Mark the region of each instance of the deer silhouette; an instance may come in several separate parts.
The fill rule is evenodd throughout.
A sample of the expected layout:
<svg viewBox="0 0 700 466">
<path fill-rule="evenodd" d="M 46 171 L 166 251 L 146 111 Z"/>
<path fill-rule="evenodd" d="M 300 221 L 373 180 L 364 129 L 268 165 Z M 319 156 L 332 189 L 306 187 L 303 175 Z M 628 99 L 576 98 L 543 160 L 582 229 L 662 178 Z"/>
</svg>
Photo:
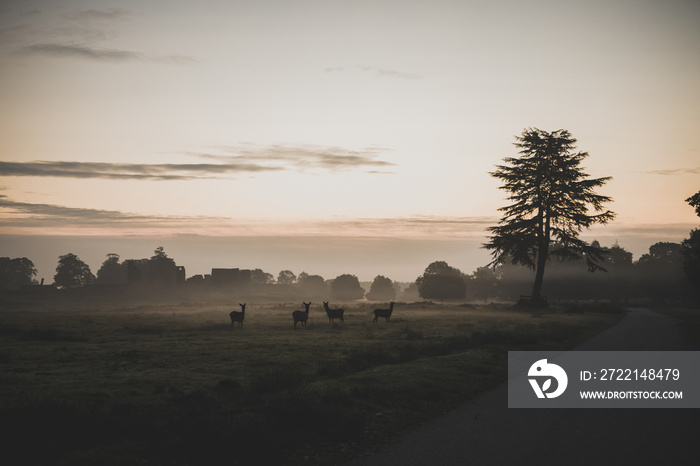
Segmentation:
<svg viewBox="0 0 700 466">
<path fill-rule="evenodd" d="M 328 316 L 331 325 L 337 317 L 341 323 L 344 323 L 344 309 L 330 309 L 328 302 L 323 302 L 324 308 Z"/>
<path fill-rule="evenodd" d="M 395 303 L 392 301 L 390 303 L 390 307 L 387 309 L 376 309 L 373 311 L 375 316 L 373 320 L 374 323 L 377 323 L 379 317 L 384 317 L 386 322 L 390 322 L 390 318 L 393 311 L 393 308 Z"/>
<path fill-rule="evenodd" d="M 247 302 L 242 304 L 240 302 L 239 305 L 243 309 L 240 311 L 232 311 L 230 312 L 231 324 L 232 328 L 234 325 L 234 323 L 238 323 L 239 327 L 242 327 L 242 324 L 245 317 L 245 310 Z"/>
<path fill-rule="evenodd" d="M 294 322 L 294 327 L 296 331 L 298 321 L 302 323 L 301 327 L 306 329 L 309 312 L 309 308 L 312 302 L 307 303 L 303 301 L 303 305 L 305 306 L 305 311 L 295 310 L 292 314 Z"/>
</svg>

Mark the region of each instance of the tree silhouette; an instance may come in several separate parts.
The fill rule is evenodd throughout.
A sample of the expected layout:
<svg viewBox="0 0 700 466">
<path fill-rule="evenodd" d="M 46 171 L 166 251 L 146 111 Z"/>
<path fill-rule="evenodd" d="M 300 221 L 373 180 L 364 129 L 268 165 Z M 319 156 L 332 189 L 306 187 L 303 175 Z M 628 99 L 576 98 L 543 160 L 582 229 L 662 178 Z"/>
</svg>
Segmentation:
<svg viewBox="0 0 700 466">
<path fill-rule="evenodd" d="M 296 275 L 292 271 L 288 270 L 281 270 L 278 276 L 277 283 L 281 285 L 293 285 L 297 280 Z"/>
<path fill-rule="evenodd" d="M 127 271 L 125 265 L 120 263 L 120 255 L 113 253 L 109 253 L 106 260 L 102 264 L 97 273 L 97 283 L 103 285 L 125 284 L 127 281 Z"/>
<path fill-rule="evenodd" d="M 269 273 L 265 272 L 261 269 L 258 268 L 251 271 L 251 283 L 255 285 L 262 285 L 273 284 L 275 280 L 273 275 Z"/>
<path fill-rule="evenodd" d="M 33 277 L 38 273 L 32 261 L 24 257 L 11 259 L 8 257 L 2 257 L 0 260 L 0 288 L 7 289 L 15 289 L 24 286 L 31 285 L 33 281 Z"/>
<path fill-rule="evenodd" d="M 60 256 L 54 279 L 55 285 L 62 288 L 78 288 L 93 284 L 95 280 L 95 277 L 90 270 L 89 266 L 82 261 L 75 254 L 70 253 Z"/>
<path fill-rule="evenodd" d="M 307 296 L 316 298 L 321 297 L 327 297 L 327 286 L 323 277 L 318 275 L 310 275 L 305 272 L 301 272 L 297 280 L 297 287 Z"/>
<path fill-rule="evenodd" d="M 476 299 L 486 300 L 485 299 L 497 297 L 499 293 L 499 284 L 501 277 L 501 270 L 488 267 L 478 267 L 469 277 L 469 287 L 471 295 Z"/>
<path fill-rule="evenodd" d="M 177 277 L 177 266 L 174 260 L 166 255 L 162 246 L 160 246 L 154 250 L 154 254 L 148 261 L 146 267 L 146 275 L 148 282 L 152 285 L 172 285 L 176 283 Z"/>
<path fill-rule="evenodd" d="M 416 283 L 421 297 L 428 299 L 463 299 L 466 295 L 466 286 L 465 277 L 459 269 L 451 267 L 445 261 L 437 261 L 430 264 L 425 270 L 423 275 L 417 278 Z"/>
<path fill-rule="evenodd" d="M 687 199 L 686 200 L 687 203 L 693 207 L 694 207 L 696 212 L 699 217 L 700 215 L 700 191 L 699 191 Z"/>
<path fill-rule="evenodd" d="M 661 303 L 669 299 L 679 298 L 683 293 L 684 280 L 683 275 L 683 263 L 682 248 L 680 244 L 668 242 L 658 242 L 649 247 L 649 252 L 641 256 L 635 265 L 639 275 L 638 280 L 642 288 L 642 293 L 656 301 Z"/>
<path fill-rule="evenodd" d="M 522 136 L 517 136 L 515 145 L 519 150 L 520 158 L 504 158 L 505 165 L 497 165 L 497 170 L 489 174 L 505 182 L 501 188 L 509 193 L 507 198 L 514 203 L 500 209 L 504 214 L 498 226 L 490 227 L 490 241 L 483 246 L 492 251 L 493 260 L 491 266 L 507 262 L 524 265 L 536 271 L 531 297 L 534 303 L 542 303 L 541 292 L 546 264 L 551 254 L 561 259 L 584 258 L 591 272 L 602 268 L 599 263 L 603 256 L 603 251 L 579 239 L 580 232 L 594 224 L 606 224 L 614 218 L 614 213 L 603 208 L 603 204 L 612 201 L 610 197 L 595 194 L 594 189 L 604 185 L 611 177 L 592 179 L 582 171 L 581 163 L 589 154 L 585 152 L 574 152 L 576 141 L 567 130 L 547 132 L 534 128 L 524 129 Z M 549 247 L 554 243 L 560 245 L 555 250 Z M 588 215 L 589 208 L 593 208 L 594 215 Z"/>
<path fill-rule="evenodd" d="M 698 290 L 700 290 L 700 229 L 695 229 L 691 231 L 689 238 L 683 240 L 681 244 L 681 252 L 683 256 L 683 270 L 686 277 L 692 286 Z"/>
<path fill-rule="evenodd" d="M 689 238 L 683 240 L 681 244 L 681 251 L 683 258 L 683 270 L 686 277 L 692 286 L 698 291 L 700 291 L 700 229 L 693 229 L 690 233 Z M 685 200 L 688 204 L 695 208 L 697 215 L 700 216 L 700 190 L 696 194 Z"/>
<path fill-rule="evenodd" d="M 365 294 L 365 290 L 361 287 L 358 279 L 356 276 L 348 274 L 343 274 L 334 279 L 331 284 L 331 295 L 334 299 L 341 300 L 353 300 L 362 299 Z"/>
<path fill-rule="evenodd" d="M 396 290 L 391 279 L 378 274 L 374 279 L 370 287 L 370 291 L 366 294 L 367 299 L 374 300 L 386 300 L 390 301 L 395 299 L 396 295 Z"/>
</svg>

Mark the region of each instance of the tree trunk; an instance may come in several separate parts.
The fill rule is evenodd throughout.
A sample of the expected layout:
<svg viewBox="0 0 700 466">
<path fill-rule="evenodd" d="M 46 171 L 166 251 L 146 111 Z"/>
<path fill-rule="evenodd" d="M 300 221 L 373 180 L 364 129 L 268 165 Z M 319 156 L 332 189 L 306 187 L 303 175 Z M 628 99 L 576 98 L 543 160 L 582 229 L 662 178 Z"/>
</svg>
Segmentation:
<svg viewBox="0 0 700 466">
<path fill-rule="evenodd" d="M 532 303 L 536 305 L 542 302 L 541 290 L 543 285 L 543 280 L 545 268 L 548 256 L 548 252 L 550 239 L 550 222 L 549 215 L 543 215 L 541 212 L 539 216 L 541 220 L 538 237 L 538 248 L 536 268 L 536 275 L 531 296 Z"/>
<path fill-rule="evenodd" d="M 541 292 L 542 287 L 543 283 L 543 279 L 546 262 L 546 254 L 538 253 L 538 258 L 536 272 L 535 280 L 531 294 L 531 298 L 533 302 L 537 302 L 542 299 Z"/>
</svg>

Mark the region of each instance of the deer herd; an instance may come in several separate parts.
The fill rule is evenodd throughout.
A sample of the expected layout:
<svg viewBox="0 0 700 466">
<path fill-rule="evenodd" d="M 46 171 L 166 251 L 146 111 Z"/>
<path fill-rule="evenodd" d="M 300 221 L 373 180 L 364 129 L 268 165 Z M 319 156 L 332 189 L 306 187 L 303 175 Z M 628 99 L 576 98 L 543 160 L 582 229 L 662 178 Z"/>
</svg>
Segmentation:
<svg viewBox="0 0 700 466">
<path fill-rule="evenodd" d="M 312 303 L 303 302 L 305 309 L 304 311 L 296 310 L 292 312 L 292 316 L 295 330 L 297 329 L 297 324 L 301 322 L 301 328 L 306 330 L 309 313 L 309 310 Z M 323 302 L 323 306 L 328 317 L 329 322 L 331 325 L 335 323 L 335 319 L 339 320 L 342 325 L 344 322 L 344 309 L 340 308 L 331 309 L 328 302 Z M 237 324 L 241 328 L 245 317 L 246 303 L 239 303 L 241 311 L 230 311 L 231 327 Z M 373 310 L 374 316 L 373 322 L 376 323 L 381 316 L 389 324 L 395 302 L 391 301 L 388 308 L 384 309 L 380 308 Z"/>
</svg>

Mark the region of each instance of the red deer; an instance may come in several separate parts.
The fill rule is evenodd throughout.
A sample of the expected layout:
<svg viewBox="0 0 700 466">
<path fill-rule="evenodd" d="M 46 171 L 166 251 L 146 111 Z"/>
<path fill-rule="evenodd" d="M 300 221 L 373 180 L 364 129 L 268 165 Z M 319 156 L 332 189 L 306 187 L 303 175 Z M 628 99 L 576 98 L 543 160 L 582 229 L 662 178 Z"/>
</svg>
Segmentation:
<svg viewBox="0 0 700 466">
<path fill-rule="evenodd" d="M 329 306 L 328 302 L 323 302 L 324 308 L 325 309 L 329 319 L 330 324 L 331 322 L 332 324 L 337 317 L 341 323 L 344 323 L 344 309 L 330 309 Z"/>
<path fill-rule="evenodd" d="M 377 323 L 379 317 L 384 317 L 386 322 L 390 322 L 390 318 L 393 311 L 393 308 L 395 303 L 392 301 L 390 303 L 390 307 L 387 309 L 375 309 L 374 312 L 375 317 L 374 318 L 372 322 Z"/>
<path fill-rule="evenodd" d="M 241 326 L 242 328 L 242 324 L 245 317 L 245 308 L 247 303 L 239 304 L 243 310 L 241 311 L 231 311 L 229 315 L 230 315 L 231 321 L 231 325 L 233 328 L 234 323 L 238 323 L 240 328 Z"/>
<path fill-rule="evenodd" d="M 295 310 L 292 314 L 294 322 L 294 327 L 296 331 L 297 322 L 301 322 L 302 328 L 306 328 L 309 313 L 309 309 L 311 302 L 308 303 L 304 302 L 303 303 L 305 307 L 305 311 Z"/>
</svg>

